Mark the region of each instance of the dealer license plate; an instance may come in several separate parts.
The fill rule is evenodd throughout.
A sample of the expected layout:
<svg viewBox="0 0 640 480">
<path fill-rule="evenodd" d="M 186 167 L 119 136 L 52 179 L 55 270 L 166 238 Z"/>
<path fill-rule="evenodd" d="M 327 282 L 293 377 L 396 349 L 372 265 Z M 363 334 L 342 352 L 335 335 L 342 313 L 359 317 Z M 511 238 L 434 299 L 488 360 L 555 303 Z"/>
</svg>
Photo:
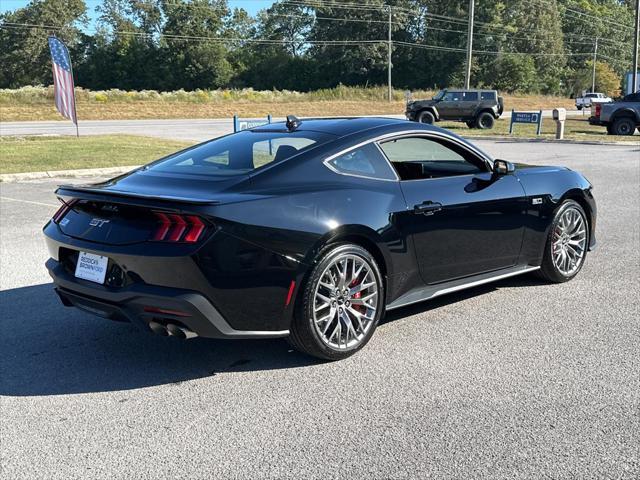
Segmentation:
<svg viewBox="0 0 640 480">
<path fill-rule="evenodd" d="M 85 252 L 79 252 L 75 273 L 75 277 L 91 281 L 96 283 L 103 284 L 105 279 L 108 262 L 108 257 L 107 257 Z"/>
</svg>

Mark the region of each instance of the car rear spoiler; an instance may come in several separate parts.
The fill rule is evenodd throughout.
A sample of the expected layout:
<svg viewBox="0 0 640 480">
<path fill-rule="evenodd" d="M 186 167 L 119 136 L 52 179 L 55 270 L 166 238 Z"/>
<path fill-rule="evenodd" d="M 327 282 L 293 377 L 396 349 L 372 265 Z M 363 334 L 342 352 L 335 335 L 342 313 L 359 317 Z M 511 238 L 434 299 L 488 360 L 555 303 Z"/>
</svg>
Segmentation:
<svg viewBox="0 0 640 480">
<path fill-rule="evenodd" d="M 220 203 L 216 200 L 193 197 L 185 197 L 166 195 L 151 195 L 124 191 L 110 190 L 88 186 L 60 185 L 55 192 L 56 195 L 63 198 L 73 198 L 97 201 L 106 201 L 117 202 L 116 198 L 126 199 L 126 203 L 128 204 L 146 207 L 157 206 L 158 202 L 169 203 L 167 202 L 195 205 L 210 205 Z"/>
</svg>

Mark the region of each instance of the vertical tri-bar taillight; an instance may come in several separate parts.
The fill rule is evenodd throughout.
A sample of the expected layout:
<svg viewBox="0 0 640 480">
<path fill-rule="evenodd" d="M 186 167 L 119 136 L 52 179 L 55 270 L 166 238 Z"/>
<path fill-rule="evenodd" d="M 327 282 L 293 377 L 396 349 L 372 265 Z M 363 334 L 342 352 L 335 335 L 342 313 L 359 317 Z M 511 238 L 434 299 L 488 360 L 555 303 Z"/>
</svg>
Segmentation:
<svg viewBox="0 0 640 480">
<path fill-rule="evenodd" d="M 175 242 L 195 243 L 201 238 L 205 228 L 205 224 L 198 216 L 159 212 L 155 211 L 154 214 L 158 222 L 152 237 L 153 241 L 170 242 L 177 243 Z"/>
<path fill-rule="evenodd" d="M 57 224 L 61 221 L 77 201 L 77 199 L 72 199 L 66 202 L 60 198 L 62 204 L 58 210 L 54 214 L 52 217 L 53 222 Z"/>
</svg>

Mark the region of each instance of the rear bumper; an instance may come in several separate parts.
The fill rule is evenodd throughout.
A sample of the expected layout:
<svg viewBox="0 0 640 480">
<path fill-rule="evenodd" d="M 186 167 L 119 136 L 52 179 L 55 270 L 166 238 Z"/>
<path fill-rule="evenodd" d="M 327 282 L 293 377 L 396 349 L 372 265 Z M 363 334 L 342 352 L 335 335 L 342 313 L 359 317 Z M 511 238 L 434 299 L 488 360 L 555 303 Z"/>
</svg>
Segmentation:
<svg viewBox="0 0 640 480">
<path fill-rule="evenodd" d="M 592 116 L 588 120 L 590 125 L 605 126 L 609 125 L 608 124 L 608 122 L 601 121 L 599 118 Z"/>
<path fill-rule="evenodd" d="M 45 264 L 54 282 L 56 291 L 65 306 L 74 306 L 93 314 L 116 321 L 129 321 L 144 331 L 151 331 L 150 322 L 165 326 L 169 324 L 176 325 L 198 336 L 213 338 L 274 338 L 287 336 L 290 331 L 263 331 L 237 330 L 232 328 L 216 308 L 202 295 L 197 292 L 174 288 L 135 284 L 123 288 L 113 289 L 76 278 L 70 274 L 61 263 L 51 258 Z"/>
</svg>

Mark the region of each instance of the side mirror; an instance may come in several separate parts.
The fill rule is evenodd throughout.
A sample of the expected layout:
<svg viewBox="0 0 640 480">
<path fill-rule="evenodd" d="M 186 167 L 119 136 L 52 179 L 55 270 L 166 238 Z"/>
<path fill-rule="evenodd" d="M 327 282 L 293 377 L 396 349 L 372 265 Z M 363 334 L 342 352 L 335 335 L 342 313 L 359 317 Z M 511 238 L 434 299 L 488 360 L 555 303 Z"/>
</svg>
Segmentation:
<svg viewBox="0 0 640 480">
<path fill-rule="evenodd" d="M 515 168 L 514 164 L 510 162 L 505 160 L 498 159 L 494 161 L 494 173 L 500 175 L 506 175 L 514 172 Z"/>
</svg>

